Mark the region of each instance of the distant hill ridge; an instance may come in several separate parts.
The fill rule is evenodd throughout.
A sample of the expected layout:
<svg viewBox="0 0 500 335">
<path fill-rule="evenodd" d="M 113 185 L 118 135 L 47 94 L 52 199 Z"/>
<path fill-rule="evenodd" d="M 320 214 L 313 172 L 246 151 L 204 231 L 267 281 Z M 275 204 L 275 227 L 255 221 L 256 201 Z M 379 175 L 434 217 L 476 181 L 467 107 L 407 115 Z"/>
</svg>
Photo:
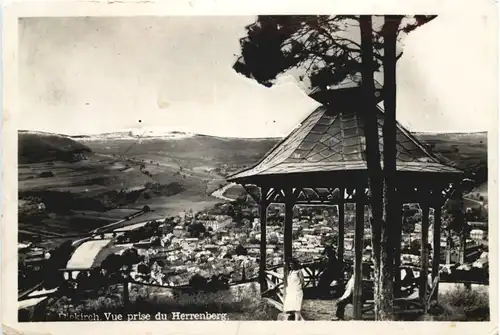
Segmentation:
<svg viewBox="0 0 500 335">
<path fill-rule="evenodd" d="M 121 137 L 125 139 L 149 138 L 158 137 L 158 138 L 167 137 L 172 138 L 176 136 L 183 137 L 191 137 L 195 136 L 199 137 L 214 138 L 224 140 L 231 140 L 235 139 L 242 140 L 274 140 L 279 141 L 284 137 L 228 137 L 212 135 L 193 133 L 178 131 L 163 131 L 147 130 L 144 131 L 140 130 L 136 130 L 112 132 L 108 132 L 90 135 L 69 135 L 33 130 L 19 130 L 19 133 L 26 133 L 59 136 L 78 140 L 93 139 L 103 139 L 112 137 L 117 139 Z M 418 137 L 421 136 L 425 138 L 429 136 L 454 137 L 487 136 L 487 131 L 477 131 L 473 132 L 412 132 L 412 134 Z"/>
<path fill-rule="evenodd" d="M 231 152 L 232 156 L 238 155 L 238 161 L 254 162 L 260 158 L 282 138 L 246 138 L 224 137 L 172 131 L 168 132 L 163 131 L 141 132 L 146 136 L 131 136 L 130 132 L 123 132 L 107 133 L 99 135 L 85 135 L 71 136 L 40 131 L 22 130 L 18 132 L 19 144 L 19 163 L 26 163 L 55 160 L 70 161 L 76 159 L 83 153 L 92 153 L 91 147 L 97 151 L 101 148 L 110 145 L 115 141 L 128 140 L 143 140 L 157 142 L 156 147 L 163 148 L 168 152 L 176 154 L 179 158 L 183 157 L 191 159 L 198 157 L 208 160 L 214 160 L 222 164 L 230 163 L 231 159 L 227 155 Z M 415 132 L 414 135 L 421 141 L 434 153 L 446 162 L 465 170 L 487 169 L 487 132 L 453 133 Z M 140 146 L 135 148 L 129 153 L 139 154 L 147 148 Z"/>
<path fill-rule="evenodd" d="M 478 135 L 487 135 L 488 132 L 486 131 L 476 131 L 472 132 L 411 132 L 415 135 L 424 135 L 422 136 L 429 135 L 445 135 L 454 136 L 452 135 L 461 136 L 469 136 L 473 134 Z"/>
<path fill-rule="evenodd" d="M 436 132 L 412 132 L 413 135 L 425 142 L 429 139 L 432 139 L 437 137 L 443 139 L 445 138 L 450 139 L 458 140 L 465 139 L 469 139 L 472 137 L 479 139 L 479 143 L 483 143 L 480 141 L 487 141 L 488 132 L 484 131 L 480 131 L 478 132 L 446 132 L 442 133 Z"/>
<path fill-rule="evenodd" d="M 181 139 L 191 137 L 196 137 L 216 139 L 229 141 L 232 140 L 246 140 L 250 141 L 273 140 L 279 141 L 281 137 L 255 137 L 251 138 L 243 137 L 228 137 L 184 132 L 178 131 L 159 132 L 149 131 L 139 132 L 124 131 L 120 132 L 112 132 L 90 135 L 62 135 L 78 140 L 88 141 L 93 140 L 113 139 L 126 140 L 149 139 Z"/>
<path fill-rule="evenodd" d="M 85 159 L 85 155 L 93 152 L 89 147 L 64 135 L 38 131 L 20 130 L 18 133 L 18 163 L 22 164 L 43 162 L 60 161 L 73 162 Z"/>
</svg>

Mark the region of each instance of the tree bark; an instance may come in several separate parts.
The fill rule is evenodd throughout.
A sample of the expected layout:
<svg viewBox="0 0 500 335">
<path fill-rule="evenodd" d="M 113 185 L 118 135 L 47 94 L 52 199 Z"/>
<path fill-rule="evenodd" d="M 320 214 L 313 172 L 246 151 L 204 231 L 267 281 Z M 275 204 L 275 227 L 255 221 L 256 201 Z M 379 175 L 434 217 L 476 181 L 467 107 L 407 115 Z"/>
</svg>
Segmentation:
<svg viewBox="0 0 500 335">
<path fill-rule="evenodd" d="M 341 201 L 338 206 L 338 225 L 339 229 L 338 234 L 338 247 L 337 251 L 339 263 L 340 270 L 339 283 L 339 291 L 342 292 L 344 291 L 344 257 L 345 251 L 344 253 L 345 230 L 345 208 L 344 199 L 345 189 L 341 187 Z"/>
<path fill-rule="evenodd" d="M 434 280 L 439 274 L 439 269 L 441 257 L 441 204 L 439 204 L 434 207 L 434 212 L 433 235 L 433 248 L 432 279 Z M 433 299 L 437 301 L 438 297 L 438 285 L 433 294 Z"/>
<path fill-rule="evenodd" d="M 293 236 L 292 238 L 293 213 L 294 203 L 292 197 L 292 189 L 287 187 L 284 191 L 286 200 L 285 201 L 285 210 L 284 233 L 284 250 L 283 254 L 284 258 L 284 269 L 283 273 L 284 277 L 284 293 L 286 290 L 289 271 L 289 262 L 292 257 L 292 246 Z"/>
<path fill-rule="evenodd" d="M 367 163 L 368 177 L 368 181 L 370 193 L 370 204 L 372 211 L 371 230 L 372 228 L 372 246 L 373 260 L 375 272 L 374 276 L 375 314 L 375 318 L 377 321 L 379 313 L 381 300 L 379 294 L 379 268 L 381 253 L 380 247 L 382 219 L 383 213 L 382 190 L 383 177 L 380 158 L 375 92 L 373 66 L 373 41 L 372 18 L 370 15 L 361 15 L 360 18 L 362 73 L 362 88 L 364 105 L 361 112 L 364 125 L 366 148 L 365 154 Z"/>
<path fill-rule="evenodd" d="M 465 215 L 464 211 L 463 190 L 462 185 L 457 184 L 456 189 L 457 187 L 456 193 L 455 193 L 458 200 L 460 210 L 457 213 L 459 217 L 458 219 L 461 226 L 460 233 L 460 261 L 459 259 L 460 264 L 465 264 L 466 260 L 467 239 L 468 231 L 468 224 Z"/>
<path fill-rule="evenodd" d="M 356 192 L 356 213 L 354 245 L 354 287 L 353 298 L 354 316 L 354 320 L 362 320 L 362 288 L 363 284 L 362 271 L 363 238 L 364 228 L 364 208 L 365 210 L 364 188 L 357 187 Z"/>
<path fill-rule="evenodd" d="M 399 239 L 395 235 L 399 230 L 396 225 L 402 224 L 397 220 L 398 214 L 398 201 L 396 193 L 396 182 L 397 174 L 396 163 L 396 133 L 397 129 L 396 120 L 396 50 L 397 32 L 402 16 L 388 15 L 385 19 L 384 25 L 382 29 L 382 33 L 384 40 L 384 54 L 383 59 L 384 81 L 383 91 L 384 97 L 383 153 L 384 167 L 383 165 L 384 184 L 383 199 L 384 203 L 383 224 L 381 228 L 381 251 L 379 292 L 380 290 L 380 308 L 378 318 L 380 320 L 393 320 L 393 273 L 399 275 L 399 271 L 393 271 L 394 265 L 394 254 L 395 242 Z"/>
</svg>

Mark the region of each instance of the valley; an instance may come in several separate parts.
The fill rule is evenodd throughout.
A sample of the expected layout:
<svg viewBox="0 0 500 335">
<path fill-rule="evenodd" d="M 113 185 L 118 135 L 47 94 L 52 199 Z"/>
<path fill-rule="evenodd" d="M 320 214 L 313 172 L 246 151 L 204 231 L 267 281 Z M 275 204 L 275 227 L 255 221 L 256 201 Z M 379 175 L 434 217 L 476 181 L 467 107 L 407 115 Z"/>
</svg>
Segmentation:
<svg viewBox="0 0 500 335">
<path fill-rule="evenodd" d="M 62 135 L 28 131 L 19 131 L 19 163 L 18 167 L 19 195 L 19 241 L 37 241 L 87 233 L 92 230 L 116 221 L 146 205 L 153 210 L 139 219 L 144 220 L 176 215 L 180 211 L 192 210 L 196 212 L 245 194 L 244 189 L 238 185 L 226 185 L 225 176 L 255 163 L 277 143 L 279 139 L 252 139 L 226 138 L 178 133 L 173 136 L 139 138 L 110 134 L 100 137 L 79 136 L 72 138 Z M 478 191 L 487 199 L 487 133 L 455 134 L 438 134 L 416 133 L 417 137 L 440 158 L 465 170 L 473 170 L 478 173 Z"/>
</svg>

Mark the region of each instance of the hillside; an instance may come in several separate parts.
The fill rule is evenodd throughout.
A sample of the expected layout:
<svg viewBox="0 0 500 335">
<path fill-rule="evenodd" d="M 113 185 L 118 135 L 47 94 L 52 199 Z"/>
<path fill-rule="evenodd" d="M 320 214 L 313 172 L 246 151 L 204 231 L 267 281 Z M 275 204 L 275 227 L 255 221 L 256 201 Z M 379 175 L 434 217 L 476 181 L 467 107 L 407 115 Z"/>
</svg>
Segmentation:
<svg viewBox="0 0 500 335">
<path fill-rule="evenodd" d="M 429 147 L 431 151 L 461 169 L 467 171 L 482 172 L 478 170 L 487 168 L 487 132 L 474 132 L 472 133 L 415 133 L 414 135 Z"/>
<path fill-rule="evenodd" d="M 167 164 L 173 164 L 184 168 L 209 171 L 215 169 L 224 175 L 256 162 L 277 143 L 278 139 L 272 138 L 257 139 L 227 138 L 204 135 L 195 135 L 187 136 L 187 134 L 177 132 L 172 136 L 150 137 L 117 137 L 113 134 L 107 134 L 102 138 L 96 137 L 84 139 L 84 143 L 94 151 L 101 154 L 116 155 L 124 155 L 146 161 L 157 160 Z"/>
<path fill-rule="evenodd" d="M 227 138 L 178 132 L 172 132 L 161 134 L 147 132 L 140 134 L 123 132 L 102 134 L 98 136 L 75 136 L 71 137 L 62 135 L 30 131 L 19 131 L 19 163 L 31 163 L 57 161 L 72 161 L 72 157 L 93 152 L 112 155 L 124 155 L 142 160 L 153 160 L 155 156 L 175 162 L 181 165 L 202 167 L 205 163 L 208 167 L 219 167 L 223 166 L 239 168 L 256 162 L 280 140 L 276 138 L 253 139 L 241 138 Z M 486 166 L 487 162 L 487 132 L 476 132 L 474 133 L 414 133 L 432 152 L 447 162 L 465 170 L 473 170 Z"/>
<path fill-rule="evenodd" d="M 123 217 L 124 212 L 147 205 L 154 209 L 153 216 L 173 215 L 182 210 L 200 210 L 221 201 L 209 195 L 227 183 L 223 177 L 260 160 L 280 139 L 249 139 L 227 138 L 181 133 L 164 134 L 140 138 L 126 134 L 107 134 L 103 137 L 72 137 L 36 132 L 20 131 L 19 136 L 19 196 L 20 232 L 28 237 L 41 231 L 45 234 L 66 234 L 70 232 L 84 232 Z M 463 134 L 421 134 L 415 134 L 436 154 L 463 169 L 486 172 L 487 148 L 485 133 Z M 233 199 L 244 190 L 236 188 L 227 188 L 226 196 Z M 42 203 L 47 207 L 43 210 L 37 210 L 38 203 Z"/>
<path fill-rule="evenodd" d="M 216 172 L 225 175 L 254 164 L 264 156 L 280 139 L 252 139 L 224 138 L 202 135 L 179 133 L 170 134 L 161 134 L 156 138 L 147 133 L 139 139 L 128 134 L 105 134 L 105 138 L 95 137 L 86 139 L 85 143 L 96 152 L 104 152 L 115 154 L 125 151 L 129 155 L 141 158 L 155 157 L 167 162 L 184 167 Z M 459 168 L 465 171 L 474 173 L 478 185 L 484 185 L 487 181 L 487 132 L 476 132 L 474 133 L 413 133 L 432 152 L 445 163 Z M 224 195 L 230 198 L 234 198 L 245 192 L 241 187 L 236 186 L 227 189 Z M 117 135 L 123 135 L 127 138 L 116 139 Z M 115 138 L 111 142 L 110 138 Z"/>
<path fill-rule="evenodd" d="M 18 132 L 18 159 L 20 164 L 57 161 L 61 161 L 72 162 L 84 159 L 86 154 L 91 153 L 91 149 L 85 145 L 68 137 L 63 135 L 22 130 Z"/>
<path fill-rule="evenodd" d="M 160 156 L 165 159 L 167 155 L 170 160 L 189 166 L 219 167 L 224 166 L 232 170 L 253 164 L 263 157 L 280 139 L 276 138 L 255 139 L 237 138 L 227 138 L 176 132 L 156 137 L 147 135 L 130 137 L 124 134 L 105 134 L 103 138 L 95 137 L 91 139 L 87 138 L 84 143 L 93 150 L 100 153 L 119 154 L 126 151 L 127 156 L 144 157 Z M 477 172 L 487 167 L 487 132 L 476 132 L 474 133 L 414 133 L 414 135 L 434 153 L 446 163 L 456 166 L 462 170 Z M 121 135 L 125 137 L 117 137 Z"/>
<path fill-rule="evenodd" d="M 487 199 L 487 132 L 474 132 L 472 133 L 412 133 L 419 140 L 435 155 L 444 163 L 448 165 L 454 166 L 468 173 L 473 173 L 477 184 L 477 188 L 473 193 L 480 192 Z M 245 190 L 239 184 L 227 189 L 224 196 L 234 199 L 241 195 L 245 194 Z"/>
<path fill-rule="evenodd" d="M 146 204 L 153 208 L 152 217 L 162 217 L 175 214 L 184 209 L 201 210 L 221 201 L 208 195 L 213 191 L 225 182 L 223 176 L 207 169 L 188 168 L 184 161 L 173 162 L 158 144 L 142 155 L 143 159 L 137 157 L 121 155 L 115 159 L 113 150 L 108 153 L 94 152 L 86 145 L 62 135 L 33 132 L 19 132 L 19 156 L 23 158 L 18 161 L 18 199 L 20 240 L 30 240 L 35 236 L 59 236 L 71 233 L 82 233 L 122 218 Z M 117 152 L 123 153 L 121 146 L 122 142 L 118 141 Z M 126 147 L 130 147 L 130 142 L 126 142 Z"/>
</svg>

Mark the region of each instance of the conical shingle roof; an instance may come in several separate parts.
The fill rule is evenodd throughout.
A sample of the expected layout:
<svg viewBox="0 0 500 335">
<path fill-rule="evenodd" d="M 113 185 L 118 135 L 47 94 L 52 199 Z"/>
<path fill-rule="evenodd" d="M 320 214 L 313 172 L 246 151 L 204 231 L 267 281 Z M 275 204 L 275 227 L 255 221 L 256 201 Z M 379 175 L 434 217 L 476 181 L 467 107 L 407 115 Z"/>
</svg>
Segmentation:
<svg viewBox="0 0 500 335">
<path fill-rule="evenodd" d="M 295 129 L 282 141 L 266 154 L 264 158 L 254 166 L 231 176 L 228 180 L 237 182 L 256 176 L 299 173 L 307 173 L 349 170 L 367 170 L 366 161 L 364 127 L 363 121 L 355 107 L 345 108 L 337 108 L 331 106 L 320 106 L 314 111 Z M 443 164 L 403 127 L 398 123 L 397 128 L 397 170 L 408 172 L 455 173 L 462 173 L 457 169 Z M 379 131 L 380 152 L 383 156 L 382 128 L 383 124 L 383 112 L 379 107 L 377 116 Z"/>
</svg>

